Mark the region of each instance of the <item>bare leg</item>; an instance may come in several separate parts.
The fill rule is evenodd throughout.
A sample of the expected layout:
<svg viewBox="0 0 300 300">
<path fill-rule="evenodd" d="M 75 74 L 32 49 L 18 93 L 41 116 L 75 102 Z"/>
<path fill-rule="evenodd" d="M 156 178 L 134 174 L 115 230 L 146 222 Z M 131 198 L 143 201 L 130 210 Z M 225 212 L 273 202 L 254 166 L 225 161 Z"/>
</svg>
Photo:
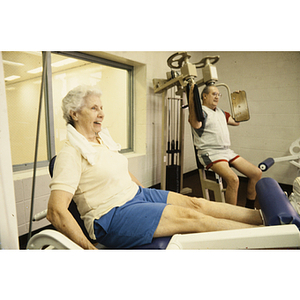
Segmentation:
<svg viewBox="0 0 300 300">
<path fill-rule="evenodd" d="M 262 223 L 259 212 L 223 203 L 216 203 L 203 199 L 190 198 L 185 196 L 173 193 L 169 193 L 168 204 L 164 210 L 157 228 L 154 234 L 154 237 L 170 236 L 175 234 L 190 233 L 195 233 L 226 230 L 248 228 L 253 228 Z M 251 214 L 254 218 L 251 223 L 257 222 L 257 225 L 249 224 L 243 222 L 235 221 L 234 218 L 241 219 L 243 217 L 237 217 L 237 213 L 243 211 L 244 220 L 250 219 Z M 178 205 L 170 204 L 176 202 L 183 205 Z M 221 216 L 225 216 L 229 218 L 221 218 Z M 217 210 L 223 211 L 218 213 Z M 217 204 L 215 208 L 213 204 Z"/>
<path fill-rule="evenodd" d="M 256 196 L 256 192 L 255 187 L 256 183 L 261 179 L 262 171 L 257 167 L 240 156 L 239 158 L 238 158 L 232 162 L 232 166 L 238 170 L 240 172 L 245 175 L 249 178 L 247 189 L 247 198 L 253 200 L 255 200 Z"/>
<path fill-rule="evenodd" d="M 167 203 L 171 205 L 188 208 L 212 217 L 217 218 L 231 220 L 243 223 L 255 225 L 262 225 L 262 221 L 260 213 L 258 210 L 248 209 L 243 207 L 230 205 L 231 204 L 210 201 L 202 198 L 198 198 L 185 196 L 177 193 L 170 192 L 168 198 Z"/>
<path fill-rule="evenodd" d="M 225 181 L 227 185 L 226 190 L 225 197 L 226 203 L 232 204 L 235 205 L 237 204 L 237 199 L 239 184 L 239 179 L 238 177 L 230 167 L 227 161 L 221 161 L 216 163 L 210 168 L 214 171 L 214 172 L 220 175 Z"/>
</svg>

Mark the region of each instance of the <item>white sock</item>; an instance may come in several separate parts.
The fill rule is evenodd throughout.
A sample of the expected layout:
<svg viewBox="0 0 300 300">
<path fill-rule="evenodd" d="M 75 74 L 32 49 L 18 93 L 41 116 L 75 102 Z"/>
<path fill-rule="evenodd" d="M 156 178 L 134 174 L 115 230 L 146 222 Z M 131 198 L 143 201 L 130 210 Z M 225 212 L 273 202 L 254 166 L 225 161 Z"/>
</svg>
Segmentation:
<svg viewBox="0 0 300 300">
<path fill-rule="evenodd" d="M 259 213 L 260 213 L 263 224 L 265 227 L 265 222 L 263 214 L 261 209 L 259 209 Z"/>
</svg>

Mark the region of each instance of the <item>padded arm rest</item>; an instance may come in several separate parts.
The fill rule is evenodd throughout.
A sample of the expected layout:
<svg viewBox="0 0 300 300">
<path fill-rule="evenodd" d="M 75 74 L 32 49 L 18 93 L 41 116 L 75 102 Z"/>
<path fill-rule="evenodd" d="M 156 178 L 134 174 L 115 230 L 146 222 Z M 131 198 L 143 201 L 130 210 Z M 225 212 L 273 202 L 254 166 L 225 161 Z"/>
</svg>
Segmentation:
<svg viewBox="0 0 300 300">
<path fill-rule="evenodd" d="M 270 178 L 261 178 L 256 185 L 256 189 L 258 198 L 264 217 L 266 225 L 295 224 L 300 230 L 300 217 L 294 209 L 290 203 L 287 197 L 279 185 L 274 179 Z"/>
</svg>

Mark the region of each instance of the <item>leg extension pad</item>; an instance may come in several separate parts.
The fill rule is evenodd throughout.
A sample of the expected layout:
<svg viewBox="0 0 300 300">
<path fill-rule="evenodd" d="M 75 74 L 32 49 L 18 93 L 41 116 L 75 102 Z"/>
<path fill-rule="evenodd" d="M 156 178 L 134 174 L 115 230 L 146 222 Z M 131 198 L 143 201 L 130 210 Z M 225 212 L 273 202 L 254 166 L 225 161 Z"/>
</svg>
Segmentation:
<svg viewBox="0 0 300 300">
<path fill-rule="evenodd" d="M 290 203 L 287 197 L 279 185 L 274 179 L 270 178 L 261 178 L 256 185 L 257 194 L 259 201 L 265 220 L 266 225 L 274 225 L 291 224 L 295 224 L 300 230 L 300 217 L 294 209 Z"/>
</svg>

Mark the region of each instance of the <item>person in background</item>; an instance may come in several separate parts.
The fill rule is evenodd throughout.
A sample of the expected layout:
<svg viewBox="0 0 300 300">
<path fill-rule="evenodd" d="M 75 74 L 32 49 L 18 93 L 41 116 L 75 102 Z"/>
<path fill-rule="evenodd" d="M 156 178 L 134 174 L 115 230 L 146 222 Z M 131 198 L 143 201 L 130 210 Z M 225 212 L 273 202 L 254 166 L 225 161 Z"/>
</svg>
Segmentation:
<svg viewBox="0 0 300 300">
<path fill-rule="evenodd" d="M 237 122 L 226 112 L 217 107 L 221 96 L 217 87 L 213 85 L 209 85 L 204 88 L 201 94 L 202 104 L 202 109 L 204 117 L 204 121 L 198 121 L 196 114 L 193 94 L 194 86 L 192 84 L 189 94 L 189 122 L 192 128 L 194 144 L 197 150 L 197 154 L 200 162 L 207 170 L 210 169 L 221 176 L 227 184 L 226 188 L 225 201 L 236 206 L 239 184 L 239 179 L 235 172 L 230 168 L 233 167 L 244 175 L 248 177 L 246 207 L 254 209 L 256 194 L 255 185 L 261 177 L 262 172 L 260 169 L 243 158 L 230 149 L 230 137 L 227 125 L 238 126 L 240 122 Z"/>
</svg>

